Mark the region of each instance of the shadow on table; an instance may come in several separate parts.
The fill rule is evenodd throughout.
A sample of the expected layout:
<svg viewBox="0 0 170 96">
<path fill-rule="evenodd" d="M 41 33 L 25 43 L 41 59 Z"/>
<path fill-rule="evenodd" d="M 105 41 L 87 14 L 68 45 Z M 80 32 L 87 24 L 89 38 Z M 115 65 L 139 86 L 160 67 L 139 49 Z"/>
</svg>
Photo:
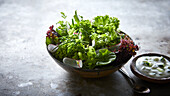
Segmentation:
<svg viewBox="0 0 170 96">
<path fill-rule="evenodd" d="M 157 84 L 144 81 L 135 77 L 132 78 L 136 78 L 137 83 L 142 84 L 149 87 L 151 89 L 151 93 L 149 94 L 140 94 L 134 93 L 128 82 L 123 76 L 122 74 L 117 71 L 117 72 L 114 73 L 108 76 L 101 78 L 91 79 L 87 78 L 83 78 L 75 75 L 67 74 L 67 76 L 66 78 L 68 79 L 66 84 L 67 92 L 69 92 L 75 95 L 80 96 L 170 96 L 170 92 L 169 91 L 170 87 L 170 83 L 166 84 Z"/>
<path fill-rule="evenodd" d="M 146 85 L 147 86 L 151 89 L 151 93 L 150 96 L 170 96 L 170 83 L 161 84 L 153 83 L 145 81 L 139 79 L 139 83 L 140 81 L 141 83 Z"/>
<path fill-rule="evenodd" d="M 68 74 L 67 76 L 68 80 L 66 85 L 67 91 L 74 94 L 78 96 L 132 96 L 133 93 L 131 88 L 127 82 L 121 74 L 118 71 L 108 76 L 100 78 L 92 79 L 79 77 L 79 76 Z"/>
</svg>

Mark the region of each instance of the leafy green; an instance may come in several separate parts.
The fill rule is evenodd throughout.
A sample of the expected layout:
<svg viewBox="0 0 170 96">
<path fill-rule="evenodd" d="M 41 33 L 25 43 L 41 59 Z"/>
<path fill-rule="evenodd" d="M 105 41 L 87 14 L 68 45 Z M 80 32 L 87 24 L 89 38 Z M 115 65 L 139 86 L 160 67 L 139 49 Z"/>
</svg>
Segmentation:
<svg viewBox="0 0 170 96">
<path fill-rule="evenodd" d="M 114 52 L 112 52 L 107 49 L 100 49 L 98 54 L 97 52 L 96 61 L 97 61 L 96 64 L 98 66 L 106 65 L 109 64 L 116 59 L 116 56 Z"/>
<path fill-rule="evenodd" d="M 63 18 L 66 19 L 67 15 L 66 17 L 65 13 L 61 12 Z"/>
<path fill-rule="evenodd" d="M 67 26 L 68 22 L 60 21 L 55 24 L 59 25 L 57 29 L 56 27 L 56 32 L 57 32 L 62 36 L 67 36 L 69 34 L 67 33 L 68 27 Z"/>
<path fill-rule="evenodd" d="M 101 33 L 103 33 L 107 31 L 113 32 L 111 31 L 116 30 L 117 30 L 118 26 L 119 28 L 119 23 L 120 21 L 115 17 L 110 17 L 107 15 L 103 16 L 98 16 L 94 18 L 93 26 L 96 27 L 97 27 L 98 31 L 96 32 Z"/>
<path fill-rule="evenodd" d="M 55 53 L 54 52 L 55 57 L 59 59 L 60 60 L 61 60 L 65 57 L 73 58 L 74 59 L 78 59 L 76 60 L 80 59 L 78 53 L 80 52 L 84 53 L 85 51 L 85 47 L 84 49 L 85 43 L 83 46 L 83 42 L 80 42 L 82 41 L 78 39 L 76 40 L 66 40 L 66 41 L 61 43 Z"/>
<path fill-rule="evenodd" d="M 77 23 L 78 25 L 80 21 L 77 14 L 77 9 L 75 12 L 74 19 Z"/>
<path fill-rule="evenodd" d="M 52 40 L 48 37 L 46 37 L 46 43 L 47 45 L 52 44 Z"/>
<path fill-rule="evenodd" d="M 95 49 L 91 46 L 88 47 L 87 56 L 85 60 L 87 60 L 83 63 L 85 63 L 87 68 L 92 69 L 96 66 L 96 59 L 95 61 L 96 54 Z"/>
<path fill-rule="evenodd" d="M 81 38 L 84 42 L 85 41 L 91 42 L 91 38 L 89 37 L 94 31 L 94 29 L 93 29 L 90 21 L 88 20 L 82 20 L 80 23 L 79 29 L 79 33 L 80 31 L 82 35 Z"/>
<path fill-rule="evenodd" d="M 46 39 L 46 43 L 47 45 L 52 43 L 55 44 L 59 44 L 58 49 L 53 54 L 58 60 L 62 61 L 63 58 L 66 57 L 78 60 L 80 58 L 83 62 L 83 68 L 90 69 L 92 69 L 98 66 L 101 66 L 106 65 L 110 63 L 115 60 L 116 56 L 114 52 L 109 51 L 107 48 L 110 46 L 116 45 L 116 44 L 120 43 L 120 37 L 118 33 L 117 33 L 119 25 L 119 20 L 115 17 L 109 17 L 109 15 L 95 17 L 93 20 L 85 20 L 84 21 L 83 16 L 78 15 L 76 10 L 72 20 L 72 24 L 67 21 L 59 21 L 55 24 L 57 25 L 56 31 L 60 36 L 61 37 L 50 38 L 52 37 L 47 37 Z M 66 17 L 65 13 L 61 12 L 63 18 L 66 19 Z M 96 50 L 100 51 L 96 53 Z M 101 48 L 106 48 L 104 49 Z"/>
</svg>

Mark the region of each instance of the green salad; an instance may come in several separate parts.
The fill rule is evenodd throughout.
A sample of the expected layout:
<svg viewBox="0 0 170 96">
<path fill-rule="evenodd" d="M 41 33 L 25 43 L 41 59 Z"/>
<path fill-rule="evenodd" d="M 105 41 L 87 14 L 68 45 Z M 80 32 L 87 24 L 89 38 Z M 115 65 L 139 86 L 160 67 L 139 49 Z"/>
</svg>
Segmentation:
<svg viewBox="0 0 170 96">
<path fill-rule="evenodd" d="M 77 65 L 81 68 L 88 69 L 94 69 L 95 67 L 108 65 L 109 64 L 114 61 L 117 57 L 115 53 L 117 52 L 121 52 L 123 50 L 127 50 L 127 54 L 135 55 L 137 50 L 138 50 L 138 46 L 134 44 L 132 40 L 125 34 L 122 34 L 120 30 L 118 30 L 120 21 L 115 17 L 109 17 L 108 15 L 102 16 L 97 16 L 95 17 L 91 20 L 85 20 L 82 18 L 84 17 L 77 14 L 77 11 L 75 11 L 75 15 L 73 17 L 72 22 L 65 21 L 67 17 L 62 11 L 61 14 L 63 18 L 63 21 L 58 21 L 56 24 L 56 28 L 55 30 L 53 25 L 48 28 L 51 29 L 47 31 L 46 42 L 47 47 L 50 52 L 54 57 L 60 61 L 66 63 L 62 60 L 68 60 L 64 58 L 70 58 L 69 60 L 75 60 Z"/>
</svg>

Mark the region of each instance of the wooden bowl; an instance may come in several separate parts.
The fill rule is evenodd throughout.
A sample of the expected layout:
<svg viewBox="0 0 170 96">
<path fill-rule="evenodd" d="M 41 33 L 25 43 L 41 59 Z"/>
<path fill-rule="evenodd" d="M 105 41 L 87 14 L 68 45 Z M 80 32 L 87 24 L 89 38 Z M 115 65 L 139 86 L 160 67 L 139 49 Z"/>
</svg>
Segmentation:
<svg viewBox="0 0 170 96">
<path fill-rule="evenodd" d="M 170 81 L 170 77 L 164 78 L 158 78 L 150 77 L 142 73 L 137 69 L 136 64 L 137 59 L 143 56 L 162 56 L 168 60 L 169 61 L 170 61 L 170 57 L 160 54 L 154 53 L 145 53 L 147 54 L 143 54 L 138 56 L 133 59 L 131 64 L 130 67 L 131 70 L 133 74 L 137 76 L 137 77 L 142 79 L 143 80 L 154 83 L 169 83 Z"/>
</svg>

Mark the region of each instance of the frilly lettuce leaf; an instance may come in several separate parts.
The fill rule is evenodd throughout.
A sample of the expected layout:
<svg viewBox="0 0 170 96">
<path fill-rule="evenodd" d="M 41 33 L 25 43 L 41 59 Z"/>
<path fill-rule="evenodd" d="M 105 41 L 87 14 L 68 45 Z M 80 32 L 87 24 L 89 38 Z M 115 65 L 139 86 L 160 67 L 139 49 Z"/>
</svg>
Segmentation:
<svg viewBox="0 0 170 96">
<path fill-rule="evenodd" d="M 115 53 L 110 51 L 107 49 L 100 49 L 96 56 L 96 62 L 97 60 L 96 65 L 96 66 L 100 66 L 109 64 L 115 60 L 116 58 L 116 57 Z"/>
</svg>

